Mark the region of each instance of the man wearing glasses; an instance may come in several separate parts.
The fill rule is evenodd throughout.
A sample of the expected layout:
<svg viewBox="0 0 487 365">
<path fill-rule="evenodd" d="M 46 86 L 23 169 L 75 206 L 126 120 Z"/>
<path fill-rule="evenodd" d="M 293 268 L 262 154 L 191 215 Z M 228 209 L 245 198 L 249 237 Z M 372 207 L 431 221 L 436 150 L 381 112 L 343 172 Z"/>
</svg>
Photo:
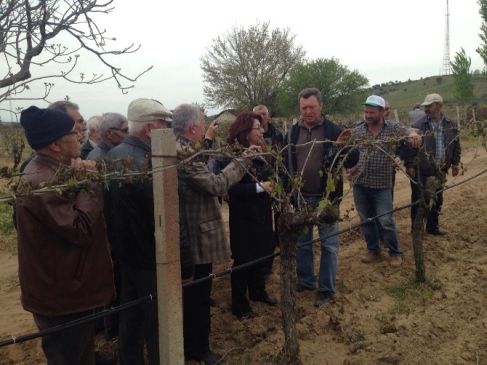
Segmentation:
<svg viewBox="0 0 487 365">
<path fill-rule="evenodd" d="M 88 154 L 87 159 L 90 160 L 103 160 L 107 154 L 113 147 L 117 146 L 123 142 L 127 136 L 128 132 L 128 121 L 126 117 L 118 113 L 105 113 L 101 116 L 98 129 L 101 138 L 96 147 Z"/>
<path fill-rule="evenodd" d="M 30 195 L 15 203 L 18 234 L 19 279 L 21 290 L 21 301 L 25 310 L 32 312 L 37 326 L 41 331 L 91 315 L 94 308 L 102 307 L 115 297 L 112 267 L 102 211 L 102 186 L 98 183 L 92 183 L 89 192 L 75 189 L 63 190 L 61 194 L 48 192 L 38 195 Z M 94 170 L 95 162 L 81 160 L 78 139 L 82 136 L 72 117 L 63 112 L 32 106 L 22 111 L 20 120 L 28 142 L 37 153 L 25 168 L 22 180 L 36 190 L 46 182 L 55 185 L 64 183 L 71 176 L 72 168 L 80 168 L 84 170 Z M 72 328 L 45 335 L 42 339 L 42 348 L 49 364 L 95 364 L 94 335 L 94 325 L 91 321 Z"/>
</svg>

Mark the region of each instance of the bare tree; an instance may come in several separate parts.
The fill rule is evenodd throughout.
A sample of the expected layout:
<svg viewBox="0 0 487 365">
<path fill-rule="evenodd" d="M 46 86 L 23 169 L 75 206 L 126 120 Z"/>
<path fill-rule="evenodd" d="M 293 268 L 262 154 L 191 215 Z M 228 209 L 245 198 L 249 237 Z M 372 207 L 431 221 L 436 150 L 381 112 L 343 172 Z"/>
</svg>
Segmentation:
<svg viewBox="0 0 487 365">
<path fill-rule="evenodd" d="M 40 0 L 36 1 L 18 0 L 1 0 L 0 5 L 0 53 L 3 59 L 0 59 L 1 70 L 5 72 L 0 77 L 0 89 L 6 89 L 0 93 L 0 101 L 33 99 L 38 100 L 46 100 L 53 85 L 52 78 L 61 78 L 70 82 L 80 84 L 94 84 L 113 79 L 124 94 L 140 76 L 150 70 L 152 66 L 133 77 L 129 77 L 110 61 L 110 57 L 137 52 L 140 47 L 133 44 L 122 49 L 107 50 L 107 42 L 117 40 L 107 36 L 106 30 L 100 28 L 92 18 L 99 13 L 108 15 L 113 9 L 111 0 L 101 3 L 97 0 Z M 106 73 L 95 73 L 89 76 L 81 72 L 77 76 L 74 72 L 78 65 L 79 53 L 84 51 L 95 55 Z M 23 97 L 18 95 L 30 88 L 29 84 L 44 80 L 44 94 L 37 97 Z M 33 77 L 34 68 L 38 71 L 42 67 L 58 63 L 60 69 L 52 74 Z M 67 43 L 75 45 L 73 49 L 68 48 Z M 60 43 L 61 34 L 64 44 Z"/>
</svg>

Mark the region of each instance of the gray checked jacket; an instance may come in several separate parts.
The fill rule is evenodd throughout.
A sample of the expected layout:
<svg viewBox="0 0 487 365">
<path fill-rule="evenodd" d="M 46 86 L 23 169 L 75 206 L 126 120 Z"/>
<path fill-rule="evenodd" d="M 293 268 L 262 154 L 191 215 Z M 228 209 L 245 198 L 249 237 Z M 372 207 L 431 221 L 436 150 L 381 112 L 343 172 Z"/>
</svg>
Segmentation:
<svg viewBox="0 0 487 365">
<path fill-rule="evenodd" d="M 237 158 L 216 175 L 211 172 L 204 161 L 193 162 L 186 164 L 181 164 L 178 168 L 178 179 L 180 186 L 180 194 L 183 194 L 189 226 L 190 239 L 192 252 L 195 264 L 207 264 L 228 259 L 231 253 L 222 218 L 221 208 L 218 198 L 226 193 L 230 187 L 239 182 L 246 172 L 243 167 L 247 168 L 251 167 L 251 160 L 244 158 Z M 178 141 L 177 148 L 179 152 L 186 151 L 191 148 L 191 144 L 184 141 Z"/>
</svg>

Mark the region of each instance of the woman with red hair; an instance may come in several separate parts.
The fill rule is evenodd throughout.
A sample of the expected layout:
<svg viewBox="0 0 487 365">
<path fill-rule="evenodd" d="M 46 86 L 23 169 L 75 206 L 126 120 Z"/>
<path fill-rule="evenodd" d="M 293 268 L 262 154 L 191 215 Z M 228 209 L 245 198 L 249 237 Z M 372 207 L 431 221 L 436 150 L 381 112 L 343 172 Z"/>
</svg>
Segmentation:
<svg viewBox="0 0 487 365">
<path fill-rule="evenodd" d="M 267 161 L 270 157 L 257 156 L 249 170 L 251 174 L 245 174 L 241 181 L 232 187 L 229 191 L 229 212 L 230 244 L 235 267 L 273 253 L 273 248 L 275 247 L 272 220 L 271 194 L 274 185 L 270 180 L 273 173 L 271 165 Z M 232 272 L 231 277 L 232 299 L 232 313 L 240 318 L 251 318 L 258 315 L 252 310 L 246 295 L 248 289 L 249 298 L 254 301 L 260 301 L 272 306 L 277 305 L 277 300 L 270 296 L 265 290 L 265 279 L 263 273 L 264 262 Z M 260 115 L 250 112 L 244 112 L 239 114 L 229 128 L 227 142 L 235 147 L 246 148 L 253 146 L 261 146 L 260 152 L 265 152 L 265 142 L 263 136 L 262 120 Z M 221 168 L 230 161 L 217 160 Z"/>
</svg>

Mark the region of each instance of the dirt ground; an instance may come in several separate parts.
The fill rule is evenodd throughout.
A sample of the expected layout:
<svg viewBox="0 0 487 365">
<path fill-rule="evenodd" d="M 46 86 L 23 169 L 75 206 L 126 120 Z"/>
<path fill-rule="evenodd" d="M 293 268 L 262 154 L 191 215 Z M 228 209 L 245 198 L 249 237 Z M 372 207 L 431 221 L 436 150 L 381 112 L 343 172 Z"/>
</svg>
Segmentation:
<svg viewBox="0 0 487 365">
<path fill-rule="evenodd" d="M 483 175 L 474 180 L 445 192 L 444 209 L 440 218 L 441 228 L 449 232 L 447 236 L 436 237 L 427 235 L 423 241 L 428 285 L 414 285 L 414 264 L 408 208 L 394 214 L 399 233 L 400 245 L 404 252 L 404 264 L 399 270 L 390 268 L 387 260 L 371 265 L 362 264 L 359 259 L 365 252 L 365 245 L 360 231 L 353 231 L 340 236 L 339 266 L 335 296 L 331 302 L 319 308 L 314 307 L 315 294 L 311 292 L 298 293 L 296 298 L 301 359 L 304 365 L 420 364 L 487 364 L 487 318 L 485 313 L 487 306 L 487 228 L 486 224 L 487 202 L 487 176 Z M 253 309 L 261 315 L 251 320 L 239 320 L 230 313 L 230 288 L 228 276 L 214 280 L 213 295 L 216 305 L 212 310 L 212 327 L 211 342 L 215 352 L 225 356 L 226 364 L 273 364 L 284 340 L 279 307 L 269 307 L 262 303 L 253 303 Z M 0 340 L 36 331 L 31 315 L 23 310 L 19 301 L 19 287 L 17 277 L 17 260 L 14 253 L 3 250 L 0 254 Z M 0 348 L 0 364 L 45 364 L 39 339 Z M 468 164 L 466 174 L 453 180 L 450 175 L 448 183 L 461 181 L 487 167 L 487 153 L 481 150 L 475 159 L 475 151 L 471 149 L 463 153 L 462 162 Z M 410 197 L 409 182 L 399 173 L 395 190 L 395 206 L 409 203 Z M 279 298 L 278 257 L 274 265 L 274 277 L 267 283 L 267 292 Z M 356 211 L 351 211 L 349 219 L 342 222 L 341 229 L 357 222 Z M 342 214 L 352 207 L 352 196 L 348 193 L 342 206 Z M 216 265 L 216 270 L 221 270 L 232 265 L 228 262 Z"/>
</svg>

